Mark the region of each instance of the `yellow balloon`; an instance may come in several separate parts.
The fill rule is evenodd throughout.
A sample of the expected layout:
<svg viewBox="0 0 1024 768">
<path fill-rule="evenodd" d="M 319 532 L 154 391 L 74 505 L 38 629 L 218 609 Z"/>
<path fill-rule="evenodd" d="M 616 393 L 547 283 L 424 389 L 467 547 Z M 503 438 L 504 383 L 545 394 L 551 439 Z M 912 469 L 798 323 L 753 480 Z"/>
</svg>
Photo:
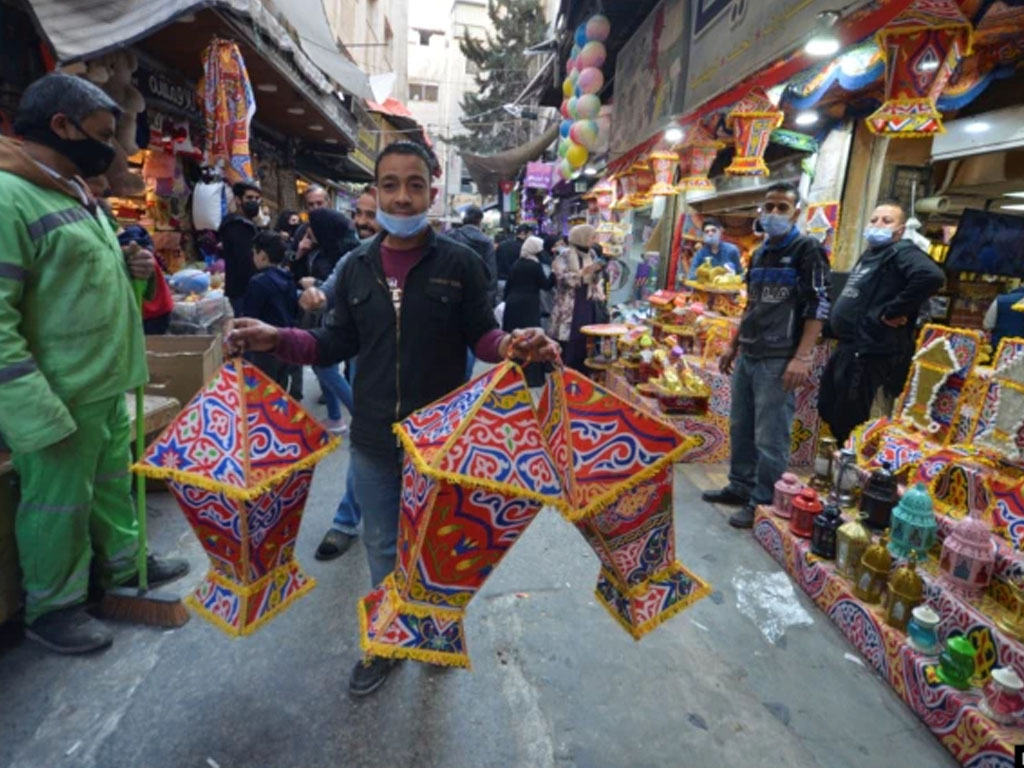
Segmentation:
<svg viewBox="0 0 1024 768">
<path fill-rule="evenodd" d="M 586 162 L 589 155 L 587 149 L 581 145 L 572 142 L 567 151 L 565 159 L 571 164 L 573 168 L 581 168 Z"/>
<path fill-rule="evenodd" d="M 563 89 L 563 95 L 567 98 L 573 96 L 575 86 L 571 79 L 567 78 L 563 81 L 562 91 Z"/>
</svg>

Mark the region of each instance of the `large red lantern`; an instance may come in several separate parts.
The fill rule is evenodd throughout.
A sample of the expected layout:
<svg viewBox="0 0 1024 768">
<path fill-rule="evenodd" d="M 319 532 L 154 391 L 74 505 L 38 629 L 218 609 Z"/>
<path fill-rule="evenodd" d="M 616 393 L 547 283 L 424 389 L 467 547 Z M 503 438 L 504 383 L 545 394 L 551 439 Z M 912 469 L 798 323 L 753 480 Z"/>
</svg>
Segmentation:
<svg viewBox="0 0 1024 768">
<path fill-rule="evenodd" d="M 868 128 L 876 134 L 904 138 L 925 137 L 944 132 L 941 115 L 936 106 L 936 101 L 950 80 L 961 60 L 970 53 L 972 28 L 954 0 L 918 0 L 877 34 L 879 45 L 886 60 L 885 100 L 881 107 L 867 119 Z"/>
<path fill-rule="evenodd" d="M 729 112 L 726 118 L 726 127 L 733 131 L 734 137 L 735 154 L 732 163 L 724 170 L 729 175 L 767 176 L 771 174 L 763 159 L 772 132 L 782 124 L 785 114 L 776 108 L 762 89 L 754 89 Z"/>
<path fill-rule="evenodd" d="M 676 168 L 678 164 L 678 157 L 675 152 L 659 151 L 651 154 L 649 159 L 654 173 L 655 181 L 650 191 L 652 196 L 673 196 L 678 194 L 678 189 L 673 185 Z"/>
<path fill-rule="evenodd" d="M 699 123 L 688 130 L 685 140 L 675 148 L 679 159 L 680 179 L 676 189 L 680 192 L 714 192 L 714 184 L 707 178 L 718 152 L 725 146 L 723 142 L 717 140 Z"/>
</svg>

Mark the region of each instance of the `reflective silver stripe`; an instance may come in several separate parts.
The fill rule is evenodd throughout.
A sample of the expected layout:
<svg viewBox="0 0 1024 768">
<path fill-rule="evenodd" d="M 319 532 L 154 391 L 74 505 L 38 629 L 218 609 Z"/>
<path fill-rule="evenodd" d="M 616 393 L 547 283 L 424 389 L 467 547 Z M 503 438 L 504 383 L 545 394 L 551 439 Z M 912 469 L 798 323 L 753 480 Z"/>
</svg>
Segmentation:
<svg viewBox="0 0 1024 768">
<path fill-rule="evenodd" d="M 0 262 L 0 278 L 21 282 L 25 280 L 28 274 L 28 271 L 17 265 L 7 262 Z"/>
<path fill-rule="evenodd" d="M 91 214 L 83 207 L 77 206 L 71 208 L 46 214 L 28 226 L 28 232 L 33 241 L 38 240 L 53 230 L 65 225 L 88 219 Z"/>
<path fill-rule="evenodd" d="M 6 383 L 33 373 L 37 370 L 37 366 L 34 360 L 30 359 L 9 365 L 5 367 L 0 367 L 0 384 Z"/>
</svg>

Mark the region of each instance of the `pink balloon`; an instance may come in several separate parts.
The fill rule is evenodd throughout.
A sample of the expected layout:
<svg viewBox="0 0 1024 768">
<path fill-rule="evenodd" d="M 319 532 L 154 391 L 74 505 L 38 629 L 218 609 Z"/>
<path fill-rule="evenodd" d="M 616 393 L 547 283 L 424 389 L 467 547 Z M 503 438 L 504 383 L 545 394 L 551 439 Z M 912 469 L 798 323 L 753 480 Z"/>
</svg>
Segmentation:
<svg viewBox="0 0 1024 768">
<path fill-rule="evenodd" d="M 578 71 L 578 60 L 575 58 L 571 58 L 567 60 L 566 67 L 567 74 L 571 74 Z"/>
<path fill-rule="evenodd" d="M 569 109 L 569 99 L 564 99 L 561 105 L 561 113 L 564 119 L 572 119 Z"/>
<path fill-rule="evenodd" d="M 593 67 L 589 67 L 582 70 L 579 76 L 578 85 L 583 94 L 595 94 L 599 92 L 604 84 L 604 78 L 601 70 Z"/>
<path fill-rule="evenodd" d="M 592 151 L 596 148 L 599 138 L 599 127 L 596 121 L 587 119 L 576 121 L 570 128 L 570 139 L 574 142 Z"/>
<path fill-rule="evenodd" d="M 610 20 L 602 14 L 598 14 L 591 17 L 586 23 L 586 36 L 589 41 L 604 41 L 610 36 Z"/>
<path fill-rule="evenodd" d="M 592 119 L 597 117 L 601 107 L 601 101 L 598 96 L 591 94 L 587 94 L 570 100 L 570 109 L 573 119 Z"/>
<path fill-rule="evenodd" d="M 577 58 L 577 62 L 584 67 L 602 67 L 606 60 L 607 56 L 607 52 L 604 43 L 597 41 L 591 41 L 586 44 Z"/>
</svg>

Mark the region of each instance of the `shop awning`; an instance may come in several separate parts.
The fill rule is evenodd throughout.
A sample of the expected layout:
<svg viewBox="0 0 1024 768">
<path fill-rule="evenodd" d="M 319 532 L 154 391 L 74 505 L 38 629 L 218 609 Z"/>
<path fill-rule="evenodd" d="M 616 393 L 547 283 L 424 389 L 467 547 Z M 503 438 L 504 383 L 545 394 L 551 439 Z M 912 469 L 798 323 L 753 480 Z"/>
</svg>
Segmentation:
<svg viewBox="0 0 1024 768">
<path fill-rule="evenodd" d="M 483 195 L 496 194 L 499 181 L 514 179 L 525 164 L 539 157 L 543 152 L 558 136 L 559 123 L 555 122 L 550 126 L 537 138 L 518 147 L 492 155 L 478 155 L 465 153 L 461 155 L 466 168 Z"/>
</svg>

